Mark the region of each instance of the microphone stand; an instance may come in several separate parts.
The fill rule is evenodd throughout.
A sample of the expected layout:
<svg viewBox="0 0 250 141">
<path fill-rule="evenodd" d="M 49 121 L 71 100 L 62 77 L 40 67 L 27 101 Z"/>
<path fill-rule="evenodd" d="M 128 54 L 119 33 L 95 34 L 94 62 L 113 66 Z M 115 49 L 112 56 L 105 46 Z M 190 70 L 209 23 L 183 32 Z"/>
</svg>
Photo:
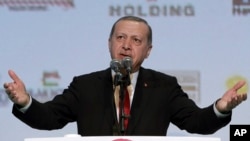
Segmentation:
<svg viewBox="0 0 250 141">
<path fill-rule="evenodd" d="M 119 99 L 120 97 L 119 101 L 120 99 L 119 105 L 120 109 L 118 110 L 120 110 L 119 115 L 120 119 L 119 117 L 120 131 L 123 136 L 125 132 L 124 122 L 126 118 L 127 120 L 130 116 L 131 115 L 126 115 L 124 111 L 124 103 L 125 91 L 127 88 L 127 86 L 129 86 L 131 82 L 130 77 L 130 73 L 128 73 L 125 75 L 126 76 L 122 78 L 120 82 L 120 94 Z"/>
<path fill-rule="evenodd" d="M 125 131 L 124 123 L 125 119 L 127 119 L 131 116 L 129 115 L 125 115 L 124 108 L 124 103 L 125 91 L 127 88 L 131 83 L 130 77 L 130 73 L 129 72 L 124 76 L 122 73 L 118 72 L 115 74 L 114 81 L 114 85 L 116 86 L 120 85 L 119 96 L 119 102 L 120 100 L 119 105 L 119 133 L 122 135 L 124 135 Z"/>
<path fill-rule="evenodd" d="M 132 61 L 130 58 L 124 58 L 122 64 L 117 60 L 112 60 L 110 64 L 111 65 L 111 69 L 115 71 L 114 84 L 116 86 L 120 85 L 119 98 L 119 126 L 116 122 L 116 129 L 118 130 L 118 134 L 123 135 L 124 135 L 126 131 L 125 130 L 124 124 L 125 120 L 126 119 L 130 118 L 130 115 L 126 115 L 124 111 L 124 105 L 125 101 L 124 99 L 125 95 L 125 91 L 127 88 L 131 83 L 130 76 Z M 120 72 L 122 67 L 126 69 L 123 71 L 127 74 L 124 74 Z"/>
</svg>

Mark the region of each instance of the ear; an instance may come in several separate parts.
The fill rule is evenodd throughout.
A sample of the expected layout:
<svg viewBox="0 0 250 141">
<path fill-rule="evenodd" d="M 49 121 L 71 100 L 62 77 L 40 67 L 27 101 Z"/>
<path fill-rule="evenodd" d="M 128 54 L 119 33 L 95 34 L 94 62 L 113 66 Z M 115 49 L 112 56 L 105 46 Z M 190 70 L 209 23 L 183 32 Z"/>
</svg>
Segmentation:
<svg viewBox="0 0 250 141">
<path fill-rule="evenodd" d="M 109 37 L 108 42 L 109 52 L 111 52 L 111 39 Z"/>
<path fill-rule="evenodd" d="M 146 55 L 145 59 L 146 58 L 148 58 L 150 54 L 151 50 L 153 46 L 151 44 L 148 48 Z"/>
</svg>

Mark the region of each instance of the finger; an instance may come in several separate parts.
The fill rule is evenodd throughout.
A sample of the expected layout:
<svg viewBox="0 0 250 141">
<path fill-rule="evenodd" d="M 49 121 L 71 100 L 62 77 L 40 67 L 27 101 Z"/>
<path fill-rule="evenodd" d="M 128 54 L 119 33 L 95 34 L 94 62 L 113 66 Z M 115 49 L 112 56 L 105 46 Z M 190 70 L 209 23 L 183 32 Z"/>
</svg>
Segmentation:
<svg viewBox="0 0 250 141">
<path fill-rule="evenodd" d="M 245 93 L 246 94 L 242 94 L 243 99 L 242 97 L 242 99 L 245 100 L 247 99 L 247 94 Z"/>
<path fill-rule="evenodd" d="M 21 80 L 16 74 L 13 70 L 9 70 L 8 73 L 11 78 L 14 82 L 20 82 Z"/>
<path fill-rule="evenodd" d="M 7 85 L 9 86 L 6 86 L 5 91 L 7 94 L 11 94 L 12 93 L 13 87 L 12 85 L 8 83 Z"/>
<path fill-rule="evenodd" d="M 243 80 L 242 80 L 238 82 L 233 86 L 234 91 L 235 90 L 236 91 L 245 85 L 247 83 Z"/>
<path fill-rule="evenodd" d="M 233 98 L 231 102 L 229 104 L 229 109 L 231 109 L 231 110 L 237 106 L 240 102 L 240 98 L 234 97 L 236 98 Z"/>
<path fill-rule="evenodd" d="M 247 94 L 245 93 L 243 94 L 238 95 L 238 96 L 241 101 L 245 101 L 247 98 Z"/>
<path fill-rule="evenodd" d="M 3 86 L 6 90 L 7 89 L 9 85 L 8 83 L 4 83 Z"/>
<path fill-rule="evenodd" d="M 246 94 L 242 95 L 244 94 L 240 95 L 237 96 L 237 97 L 232 100 L 234 100 L 236 105 L 239 105 L 242 101 L 246 100 Z"/>
<path fill-rule="evenodd" d="M 16 97 L 14 94 L 13 94 L 9 95 L 9 97 L 13 102 Z"/>
<path fill-rule="evenodd" d="M 8 96 L 9 95 L 11 94 L 9 90 L 5 90 L 5 92 Z"/>
</svg>

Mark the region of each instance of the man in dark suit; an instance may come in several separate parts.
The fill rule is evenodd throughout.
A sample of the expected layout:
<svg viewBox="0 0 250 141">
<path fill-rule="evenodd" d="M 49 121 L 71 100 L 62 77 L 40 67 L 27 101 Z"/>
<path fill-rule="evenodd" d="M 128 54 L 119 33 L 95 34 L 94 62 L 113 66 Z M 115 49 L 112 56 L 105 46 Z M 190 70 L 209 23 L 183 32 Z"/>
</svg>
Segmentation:
<svg viewBox="0 0 250 141">
<path fill-rule="evenodd" d="M 132 68 L 131 89 L 130 93 L 131 107 L 129 120 L 127 129 L 125 131 L 125 135 L 147 135 L 156 136 L 158 135 L 165 136 L 170 122 L 174 124 L 183 130 L 186 130 L 191 133 L 210 134 L 216 131 L 229 123 L 231 119 L 232 109 L 234 108 L 247 98 L 247 93 L 240 94 L 236 91 L 245 85 L 245 81 L 240 81 L 232 88 L 225 92 L 225 94 L 215 102 L 207 107 L 203 108 L 199 108 L 187 95 L 181 88 L 177 82 L 176 78 L 153 70 L 140 67 L 146 57 L 148 57 L 152 48 L 152 32 L 151 28 L 145 20 L 138 17 L 129 16 L 118 19 L 114 24 L 111 31 L 109 39 L 109 49 L 112 59 L 123 60 L 126 56 L 133 59 Z M 119 111 L 114 95 L 116 88 L 113 84 L 113 78 L 114 72 L 108 67 L 107 69 L 75 77 L 67 89 L 64 90 L 62 94 L 58 95 L 52 100 L 45 103 L 40 103 L 29 95 L 26 91 L 25 86 L 21 79 L 11 69 L 8 73 L 14 82 L 5 83 L 4 86 L 7 94 L 14 104 L 13 109 L 13 114 L 21 120 L 33 128 L 50 130 L 63 128 L 67 123 L 76 121 L 79 134 L 85 136 L 108 135 L 120 135 L 119 116 L 116 115 Z M 122 74 L 127 75 L 126 70 L 121 70 Z"/>
</svg>

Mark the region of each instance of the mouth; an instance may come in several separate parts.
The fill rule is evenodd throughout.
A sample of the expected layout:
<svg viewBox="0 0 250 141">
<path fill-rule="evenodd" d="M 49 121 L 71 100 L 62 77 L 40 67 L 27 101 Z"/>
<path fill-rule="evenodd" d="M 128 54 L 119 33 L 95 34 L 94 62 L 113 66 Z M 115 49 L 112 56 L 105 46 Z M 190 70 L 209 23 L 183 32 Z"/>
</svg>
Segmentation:
<svg viewBox="0 0 250 141">
<path fill-rule="evenodd" d="M 126 57 L 130 57 L 131 59 L 131 55 L 121 53 L 121 54 L 118 55 L 122 58 Z"/>
</svg>

